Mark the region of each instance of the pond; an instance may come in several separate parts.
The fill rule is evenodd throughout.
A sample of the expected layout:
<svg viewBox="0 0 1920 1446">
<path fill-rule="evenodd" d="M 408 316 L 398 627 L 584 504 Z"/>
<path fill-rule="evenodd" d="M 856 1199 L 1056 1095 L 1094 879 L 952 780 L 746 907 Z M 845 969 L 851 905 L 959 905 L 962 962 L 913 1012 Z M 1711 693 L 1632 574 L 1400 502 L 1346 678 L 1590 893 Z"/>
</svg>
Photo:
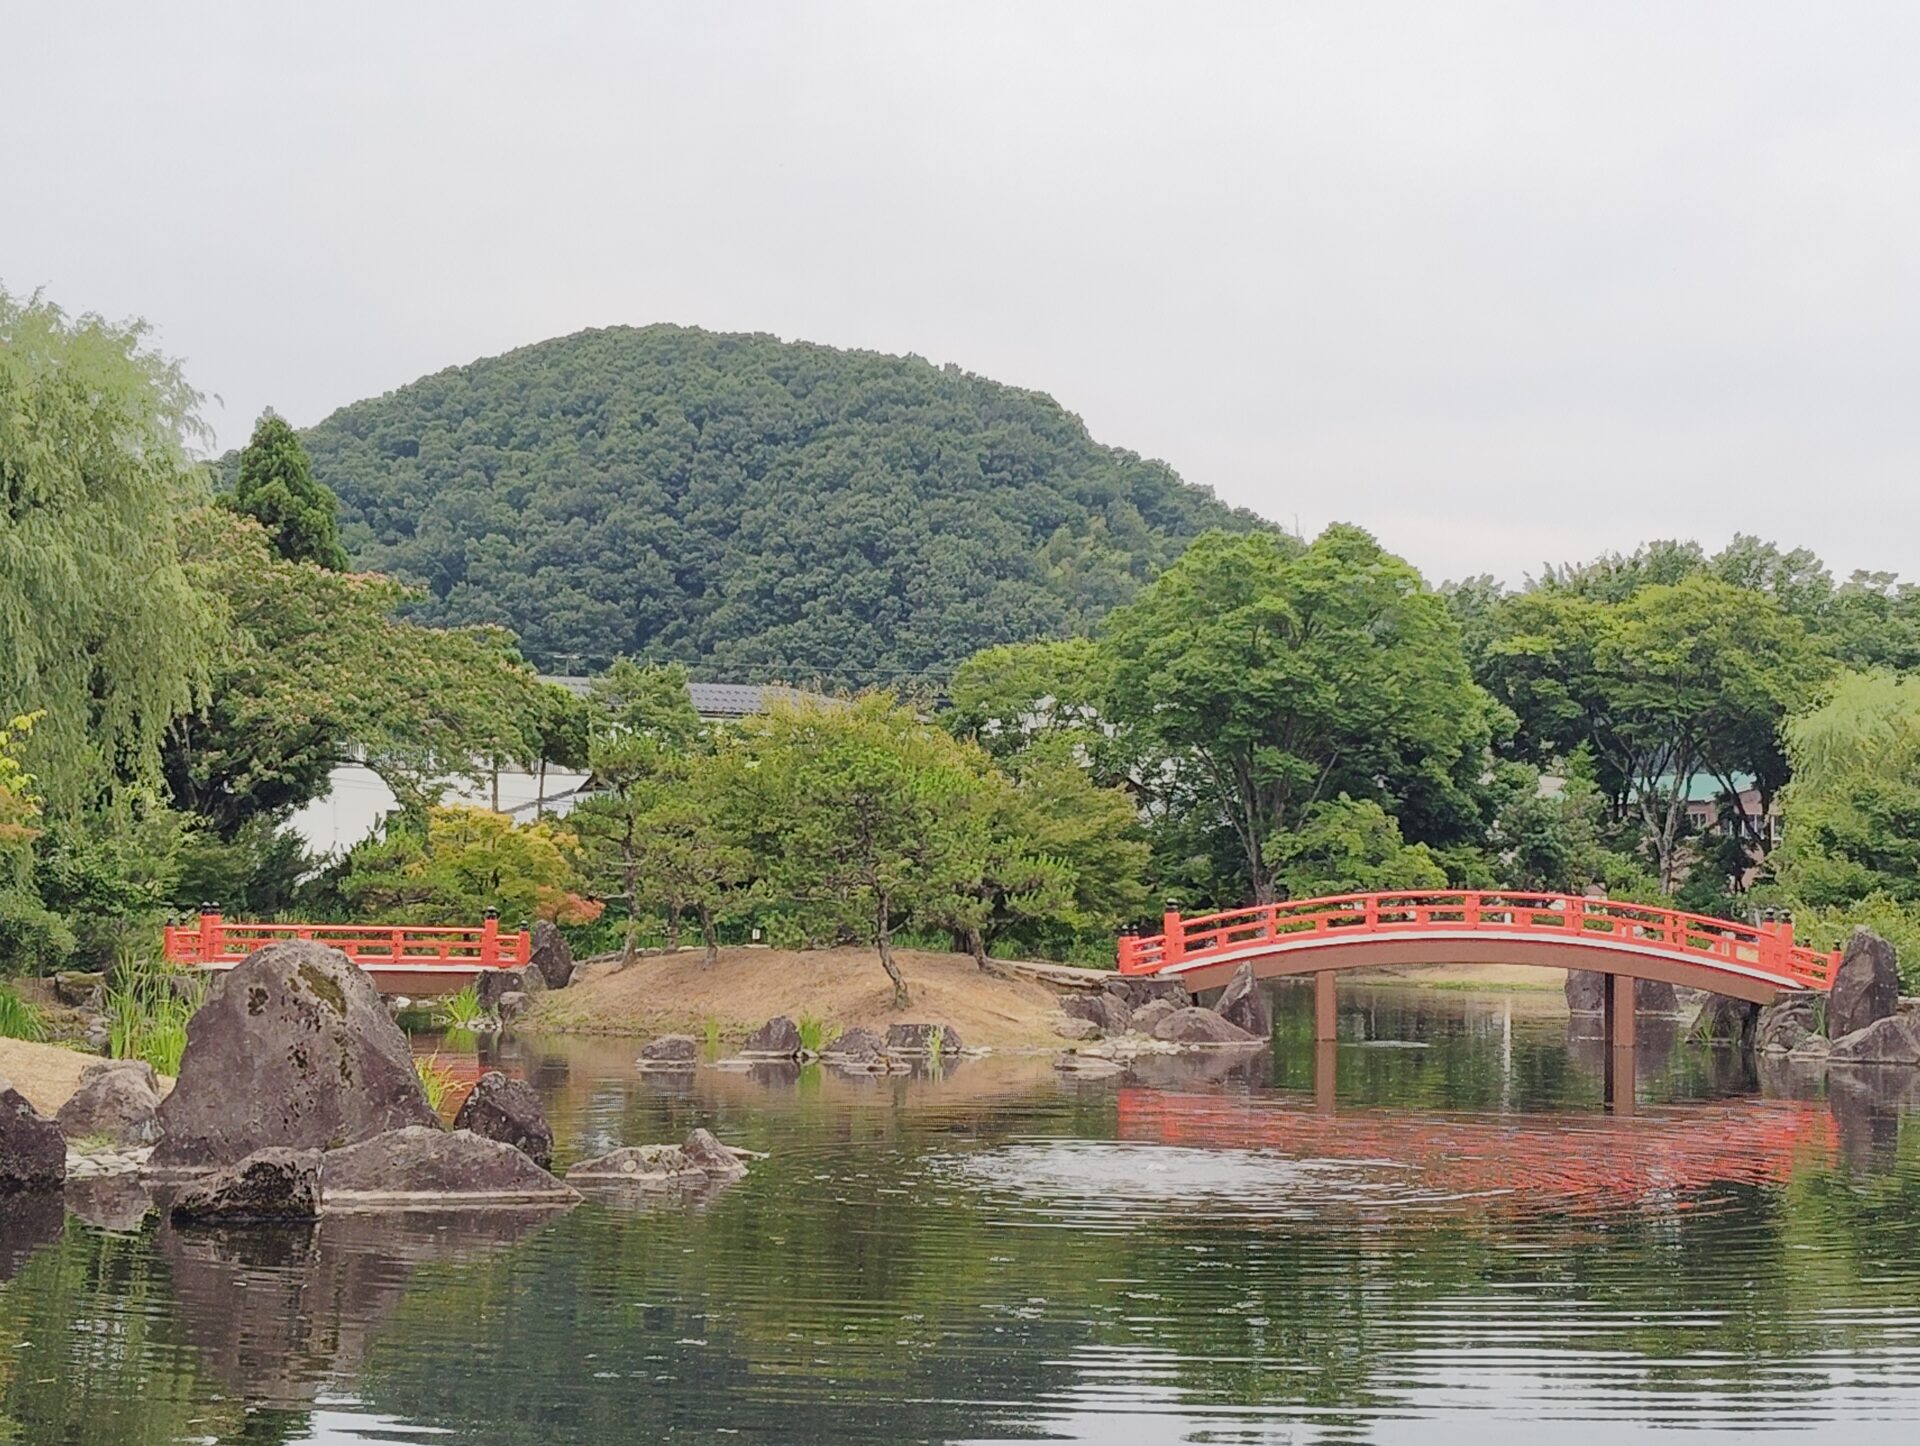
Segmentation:
<svg viewBox="0 0 1920 1446">
<path fill-rule="evenodd" d="M 1643 1020 L 1637 1114 L 1604 1110 L 1600 1045 L 1572 1039 L 1556 996 L 1394 989 L 1344 990 L 1334 1093 L 1317 1084 L 1308 991 L 1281 990 L 1275 1049 L 1249 1059 L 1155 1061 L 1115 1080 L 1060 1079 L 1046 1058 L 961 1059 L 936 1078 L 845 1079 L 817 1070 L 701 1073 L 680 1083 L 636 1073 L 632 1042 L 522 1037 L 487 1047 L 484 1058 L 532 1080 L 549 1105 L 562 1163 L 621 1144 L 676 1139 L 696 1124 L 771 1155 L 746 1181 L 703 1197 L 590 1203 L 560 1217 L 491 1213 L 328 1219 L 315 1231 L 174 1232 L 112 1185 L 46 1208 L 0 1210 L 0 1442 L 130 1443 L 1095 1442 L 1537 1441 L 1609 1442 L 1672 1429 L 1708 1437 L 1772 1429 L 1908 1441 L 1920 1414 L 1920 1162 L 1905 1078 L 1834 1083 L 1765 1071 Z"/>
</svg>

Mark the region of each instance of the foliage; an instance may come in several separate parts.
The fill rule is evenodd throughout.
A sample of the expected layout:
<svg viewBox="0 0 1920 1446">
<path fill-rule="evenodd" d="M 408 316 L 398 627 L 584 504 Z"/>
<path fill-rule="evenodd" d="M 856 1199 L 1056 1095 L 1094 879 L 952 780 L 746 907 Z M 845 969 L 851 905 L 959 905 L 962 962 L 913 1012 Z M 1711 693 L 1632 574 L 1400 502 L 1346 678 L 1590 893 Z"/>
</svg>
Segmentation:
<svg viewBox="0 0 1920 1446">
<path fill-rule="evenodd" d="M 820 1054 L 839 1037 L 840 1030 L 826 1021 L 810 1015 L 803 1015 L 795 1022 L 802 1049 L 812 1054 Z"/>
<path fill-rule="evenodd" d="M 72 320 L 36 296 L 22 301 L 0 292 L 0 719 L 40 709 L 45 716 L 27 744 L 26 759 L 51 816 L 66 816 L 96 805 L 124 786 L 156 783 L 161 743 L 171 719 L 203 691 L 218 624 L 176 558 L 175 520 L 180 499 L 195 487 L 184 467 L 182 437 L 194 429 L 195 396 L 172 363 L 145 347 L 143 327 L 85 316 Z"/>
<path fill-rule="evenodd" d="M 88 968 L 104 967 L 126 946 L 153 933 L 179 897 L 180 857 L 190 823 L 149 790 L 123 790 L 106 806 L 86 814 L 53 820 L 40 841 L 35 876 L 40 898 L 47 909 L 67 922 L 75 961 Z"/>
<path fill-rule="evenodd" d="M 1447 887 L 1447 875 L 1426 844 L 1406 845 L 1397 820 L 1372 799 L 1355 801 L 1344 794 L 1313 805 L 1300 829 L 1268 839 L 1266 851 L 1275 882 L 1292 898 L 1309 898 L 1348 892 L 1386 892 Z"/>
<path fill-rule="evenodd" d="M 196 827 L 183 836 L 174 862 L 179 875 L 171 893 L 176 906 L 186 909 L 208 901 L 220 903 L 228 914 L 236 918 L 269 919 L 297 913 L 306 897 L 305 882 L 319 869 L 321 861 L 308 852 L 301 837 L 269 815 L 257 815 L 241 824 L 229 839 L 211 829 Z"/>
<path fill-rule="evenodd" d="M 227 507 L 260 523 L 267 531 L 276 554 L 289 561 L 308 562 L 333 571 L 345 571 L 349 561 L 339 539 L 337 501 L 332 491 L 315 478 L 309 457 L 293 429 L 270 409 L 258 420 L 249 443 L 239 454 L 234 489 L 222 500 Z"/>
<path fill-rule="evenodd" d="M 341 410 L 304 434 L 317 471 L 341 496 L 344 538 L 357 563 L 419 583 L 429 591 L 416 616 L 433 623 L 507 623 L 545 669 L 591 673 L 619 656 L 698 663 L 725 677 L 776 681 L 819 677 L 857 685 L 942 674 L 982 646 L 1085 631 L 1207 528 L 1257 526 L 1162 466 L 1092 442 L 1081 423 L 1048 398 L 919 360 L 664 325 L 587 331 L 440 373 Z"/>
<path fill-rule="evenodd" d="M 441 1065 L 437 1052 L 429 1057 L 414 1057 L 414 1068 L 429 1107 L 438 1115 L 444 1115 L 461 1083 L 458 1074 L 449 1066 Z"/>
<path fill-rule="evenodd" d="M 46 1037 L 44 1020 L 39 1009 L 10 989 L 0 985 L 0 1038 L 9 1038 L 33 1042 L 43 1041 Z"/>
<path fill-rule="evenodd" d="M 599 909 L 578 893 L 577 837 L 552 819 L 518 824 L 505 815 L 468 804 L 430 807 L 422 829 L 404 820 L 393 820 L 383 835 L 352 849 L 336 883 L 341 896 L 360 916 L 425 925 L 475 924 L 490 907 L 510 922 L 540 918 L 563 923 L 588 922 Z"/>
<path fill-rule="evenodd" d="M 440 1012 L 452 1027 L 462 1029 L 469 1028 L 483 1018 L 485 1013 L 479 999 L 477 988 L 474 984 L 469 984 L 446 999 Z"/>
<path fill-rule="evenodd" d="M 448 780 L 477 779 L 491 762 L 532 762 L 542 747 L 541 725 L 551 721 L 554 705 L 506 634 L 491 628 L 445 629 L 423 627 L 394 616 L 408 592 L 385 577 L 344 574 L 275 556 L 260 525 L 217 508 L 200 508 L 182 522 L 182 555 L 197 586 L 217 601 L 231 626 L 208 703 L 177 720 L 168 742 L 166 775 L 175 800 L 228 837 L 257 814 L 284 814 L 323 792 L 332 766 L 356 758 L 386 781 L 404 807 L 417 814 L 439 798 Z"/>
<path fill-rule="evenodd" d="M 1435 842 L 1473 817 L 1469 786 L 1484 766 L 1494 710 L 1467 674 L 1458 629 L 1444 601 L 1425 587 L 1416 571 L 1357 529 L 1336 525 L 1305 549 L 1270 534 L 1204 537 L 1134 602 L 1110 617 L 1100 644 L 1110 663 L 1103 713 L 1149 742 L 1169 766 L 1155 774 L 1156 787 L 1180 791 L 1172 805 L 1227 822 L 1256 900 L 1274 897 L 1268 842 L 1303 825 L 1316 804 L 1341 794 L 1376 801 Z"/>
<path fill-rule="evenodd" d="M 1920 904 L 1891 897 L 1885 893 L 1875 893 L 1834 905 L 1798 907 L 1793 914 L 1796 936 L 1805 944 L 1825 951 L 1843 947 L 1856 926 L 1869 928 L 1894 946 L 1904 994 L 1920 991 Z"/>
<path fill-rule="evenodd" d="M 177 1075 L 187 1043 L 188 1024 L 201 1003 L 202 981 L 172 969 L 144 950 L 124 947 L 112 972 L 104 1006 L 109 1023 L 110 1053 L 114 1059 L 142 1059 L 163 1075 Z"/>
<path fill-rule="evenodd" d="M 1582 766 L 1563 766 L 1556 783 L 1544 786 L 1541 770 L 1525 764 L 1502 762 L 1488 781 L 1498 800 L 1486 847 L 1495 860 L 1495 877 L 1486 883 L 1534 892 L 1580 892 L 1593 883 L 1613 884 L 1633 868 L 1631 859 L 1607 850 L 1601 839 L 1606 803 Z"/>
</svg>

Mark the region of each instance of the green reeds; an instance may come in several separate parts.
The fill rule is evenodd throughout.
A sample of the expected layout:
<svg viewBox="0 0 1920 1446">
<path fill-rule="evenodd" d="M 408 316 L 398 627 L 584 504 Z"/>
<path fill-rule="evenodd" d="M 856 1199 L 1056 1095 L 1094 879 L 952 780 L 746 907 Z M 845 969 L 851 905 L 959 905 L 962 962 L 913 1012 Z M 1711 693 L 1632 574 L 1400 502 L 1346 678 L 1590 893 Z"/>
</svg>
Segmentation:
<svg viewBox="0 0 1920 1446">
<path fill-rule="evenodd" d="M 0 1037 L 16 1039 L 32 1042 L 42 1042 L 46 1036 L 44 1021 L 38 1008 L 9 989 L 0 985 Z"/>
</svg>

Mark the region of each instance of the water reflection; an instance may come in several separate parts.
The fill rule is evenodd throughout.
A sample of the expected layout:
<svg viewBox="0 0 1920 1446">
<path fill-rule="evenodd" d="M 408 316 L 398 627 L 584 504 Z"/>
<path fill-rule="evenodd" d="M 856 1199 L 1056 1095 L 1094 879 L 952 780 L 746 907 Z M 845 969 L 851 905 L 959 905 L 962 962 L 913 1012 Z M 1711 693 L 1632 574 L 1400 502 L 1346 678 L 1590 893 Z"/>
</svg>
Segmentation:
<svg viewBox="0 0 1920 1446">
<path fill-rule="evenodd" d="M 1518 1438 L 1541 1427 L 1576 1441 L 1669 1425 L 1707 1434 L 1775 1428 L 1906 1439 L 1920 1410 L 1920 1149 L 1908 1124 L 1920 1099 L 1904 1071 L 1813 1072 L 1697 1045 L 1641 1020 L 1636 1118 L 1601 1110 L 1603 1058 L 1569 1036 L 1555 999 L 1349 990 L 1338 1047 L 1314 1048 L 1308 991 L 1283 992 L 1272 1048 L 1253 1054 L 1142 1060 L 1114 1080 L 1060 1079 L 1044 1055 L 882 1078 L 807 1069 L 640 1076 L 626 1040 L 478 1040 L 462 1068 L 498 1067 L 534 1082 L 550 1106 L 561 1164 L 622 1144 L 680 1138 L 695 1124 L 773 1156 L 733 1189 L 704 1199 L 592 1200 L 566 1216 L 346 1216 L 300 1232 L 176 1231 L 115 1181 L 72 1186 L 67 1197 L 0 1198 L 0 1442 L 597 1443 L 632 1440 L 831 1442 L 1074 1440 L 1116 1442 Z"/>
</svg>

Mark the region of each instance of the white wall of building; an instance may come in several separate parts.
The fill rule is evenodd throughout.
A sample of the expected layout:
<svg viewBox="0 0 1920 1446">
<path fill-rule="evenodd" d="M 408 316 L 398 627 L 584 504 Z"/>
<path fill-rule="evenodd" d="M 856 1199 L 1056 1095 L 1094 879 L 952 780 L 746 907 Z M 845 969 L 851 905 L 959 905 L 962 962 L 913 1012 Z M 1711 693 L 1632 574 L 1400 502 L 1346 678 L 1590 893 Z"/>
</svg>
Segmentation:
<svg viewBox="0 0 1920 1446">
<path fill-rule="evenodd" d="M 398 806 L 394 793 L 370 770 L 361 764 L 341 764 L 332 770 L 328 792 L 294 814 L 290 826 L 313 854 L 340 854 L 375 832 L 381 820 Z M 517 770 L 502 770 L 498 777 L 498 807 L 522 821 L 531 820 L 537 813 L 542 783 L 537 775 Z M 548 767 L 544 787 L 547 814 L 564 815 L 572 807 L 572 794 L 586 784 L 587 773 Z M 441 801 L 493 806 L 494 788 L 491 778 L 476 785 L 450 788 Z"/>
</svg>

